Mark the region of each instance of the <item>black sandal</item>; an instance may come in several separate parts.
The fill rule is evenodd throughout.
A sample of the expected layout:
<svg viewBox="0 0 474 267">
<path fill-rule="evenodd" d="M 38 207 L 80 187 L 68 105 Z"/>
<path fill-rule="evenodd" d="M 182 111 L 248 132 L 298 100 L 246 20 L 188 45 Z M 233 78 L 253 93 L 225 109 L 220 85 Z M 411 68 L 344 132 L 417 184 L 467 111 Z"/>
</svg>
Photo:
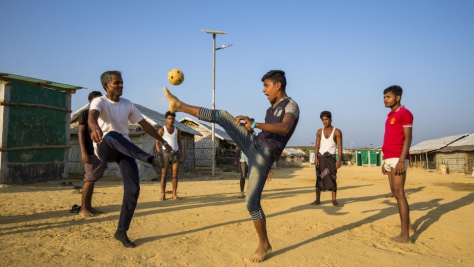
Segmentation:
<svg viewBox="0 0 474 267">
<path fill-rule="evenodd" d="M 79 213 L 81 208 L 81 206 L 79 206 L 76 204 L 72 206 L 71 210 L 68 211 L 71 213 Z"/>
</svg>

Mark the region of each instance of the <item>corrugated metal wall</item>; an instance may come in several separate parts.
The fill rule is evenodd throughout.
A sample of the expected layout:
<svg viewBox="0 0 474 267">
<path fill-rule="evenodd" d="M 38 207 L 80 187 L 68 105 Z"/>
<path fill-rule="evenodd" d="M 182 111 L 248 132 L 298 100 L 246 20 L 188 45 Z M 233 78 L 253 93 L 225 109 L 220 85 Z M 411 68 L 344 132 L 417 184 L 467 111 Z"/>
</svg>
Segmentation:
<svg viewBox="0 0 474 267">
<path fill-rule="evenodd" d="M 469 164 L 468 155 L 468 153 L 464 152 L 445 152 L 443 153 L 440 152 L 436 153 L 436 163 L 438 168 L 441 164 L 445 164 L 449 172 L 464 173 L 470 173 L 468 172 L 467 172 Z"/>
</svg>

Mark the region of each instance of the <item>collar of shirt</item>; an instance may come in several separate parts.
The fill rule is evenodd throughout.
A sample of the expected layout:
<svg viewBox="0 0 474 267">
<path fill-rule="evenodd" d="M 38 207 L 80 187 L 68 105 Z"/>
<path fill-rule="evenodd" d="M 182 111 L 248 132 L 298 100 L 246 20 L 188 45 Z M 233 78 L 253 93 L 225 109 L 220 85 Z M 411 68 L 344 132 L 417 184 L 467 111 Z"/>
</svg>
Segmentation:
<svg viewBox="0 0 474 267">
<path fill-rule="evenodd" d="M 403 108 L 405 108 L 405 106 L 403 105 L 399 106 L 395 111 L 391 111 L 387 116 L 391 116 L 390 115 L 397 112 Z"/>
</svg>

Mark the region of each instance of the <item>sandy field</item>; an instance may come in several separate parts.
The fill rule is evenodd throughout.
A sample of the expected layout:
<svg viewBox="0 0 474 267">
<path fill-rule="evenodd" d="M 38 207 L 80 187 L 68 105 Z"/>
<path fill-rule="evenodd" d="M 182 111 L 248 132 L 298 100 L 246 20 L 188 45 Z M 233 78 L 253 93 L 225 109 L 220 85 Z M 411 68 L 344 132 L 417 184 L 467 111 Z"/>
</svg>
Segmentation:
<svg viewBox="0 0 474 267">
<path fill-rule="evenodd" d="M 112 237 L 117 225 L 122 196 L 122 184 L 120 179 L 99 180 L 96 184 L 93 206 L 105 212 L 93 218 L 85 218 L 69 212 L 72 204 L 80 204 L 80 195 L 72 187 L 53 182 L 28 185 L 0 185 L 0 266 L 249 266 L 245 259 L 257 248 L 257 235 L 246 209 L 243 199 L 237 198 L 239 174 L 235 172 L 216 172 L 216 177 L 210 179 L 210 173 L 202 172 L 181 174 L 178 193 L 182 200 L 159 201 L 159 181 L 142 182 L 140 199 L 128 235 L 137 244 L 137 248 L 125 248 Z M 263 194 L 262 205 L 267 216 L 268 232 L 273 251 L 261 266 L 474 266 L 474 176 L 458 174 L 445 174 L 409 169 L 406 190 L 411 210 L 411 219 L 416 232 L 411 238 L 412 244 L 393 244 L 388 238 L 399 234 L 399 218 L 395 200 L 390 197 L 387 178 L 381 174 L 380 168 L 342 167 L 338 174 L 338 201 L 345 206 L 340 209 L 331 205 L 330 192 L 322 192 L 322 206 L 309 205 L 315 199 L 314 184 L 314 166 L 306 165 L 301 168 L 277 169 L 275 178 L 266 184 Z M 83 185 L 81 179 L 69 179 L 76 185 Z"/>
</svg>

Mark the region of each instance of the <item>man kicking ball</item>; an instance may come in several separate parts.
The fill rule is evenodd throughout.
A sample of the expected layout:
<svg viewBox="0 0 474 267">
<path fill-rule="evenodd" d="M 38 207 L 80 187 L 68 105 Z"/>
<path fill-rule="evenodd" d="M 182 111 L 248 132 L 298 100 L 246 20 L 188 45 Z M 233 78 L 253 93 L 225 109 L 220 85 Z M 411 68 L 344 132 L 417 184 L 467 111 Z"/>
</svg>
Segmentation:
<svg viewBox="0 0 474 267">
<path fill-rule="evenodd" d="M 286 83 L 285 72 L 280 70 L 271 70 L 262 77 L 263 87 L 263 92 L 268 98 L 271 105 L 267 110 L 264 123 L 257 123 L 254 119 L 241 115 L 234 117 L 224 110 L 213 110 L 201 107 L 192 106 L 182 102 L 168 91 L 165 86 L 164 91 L 170 103 L 169 108 L 171 112 L 183 112 L 194 116 L 203 121 L 211 122 L 219 124 L 248 157 L 249 169 L 249 179 L 246 198 L 246 205 L 254 223 L 259 239 L 259 244 L 257 249 L 248 259 L 251 263 L 262 262 L 272 250 L 267 234 L 265 215 L 260 204 L 261 196 L 268 174 L 274 161 L 279 157 L 293 133 L 298 123 L 299 117 L 299 106 L 286 93 Z M 262 131 L 255 137 L 252 131 L 257 128 Z"/>
</svg>

